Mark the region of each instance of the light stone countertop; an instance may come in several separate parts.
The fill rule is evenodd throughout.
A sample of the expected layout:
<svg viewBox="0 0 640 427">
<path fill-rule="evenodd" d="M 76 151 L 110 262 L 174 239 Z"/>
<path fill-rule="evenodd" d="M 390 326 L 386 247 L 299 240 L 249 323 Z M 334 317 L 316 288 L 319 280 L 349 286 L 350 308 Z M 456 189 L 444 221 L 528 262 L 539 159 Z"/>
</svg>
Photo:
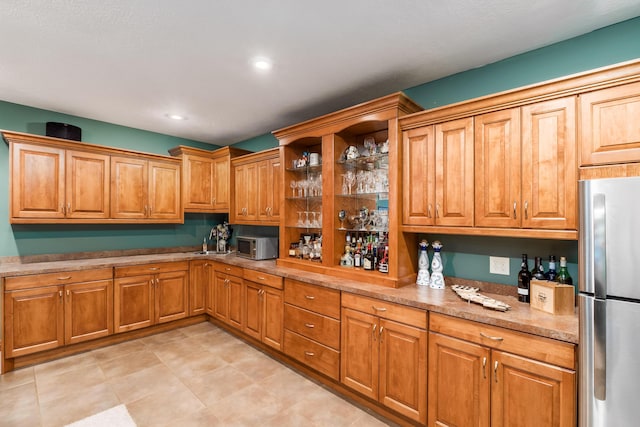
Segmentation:
<svg viewBox="0 0 640 427">
<path fill-rule="evenodd" d="M 392 288 L 284 267 L 277 267 L 275 261 L 257 261 L 249 260 L 230 254 L 222 254 L 210 253 L 205 255 L 189 251 L 156 254 L 121 256 L 26 263 L 10 262 L 0 264 L 0 277 L 50 273 L 65 271 L 128 266 L 149 263 L 207 259 L 247 268 L 334 289 L 383 300 L 500 327 L 576 344 L 578 343 L 578 314 L 558 316 L 533 309 L 528 305 L 518 302 L 517 297 L 494 291 L 504 288 L 509 292 L 513 288 L 506 285 L 496 285 L 487 290 L 479 283 L 481 293 L 511 305 L 511 309 L 506 312 L 495 311 L 463 300 L 454 293 L 448 286 L 443 290 L 437 290 L 422 286 L 412 285 L 399 288 Z M 460 280 L 446 277 L 447 285 Z M 471 284 L 478 285 L 477 281 Z"/>
</svg>

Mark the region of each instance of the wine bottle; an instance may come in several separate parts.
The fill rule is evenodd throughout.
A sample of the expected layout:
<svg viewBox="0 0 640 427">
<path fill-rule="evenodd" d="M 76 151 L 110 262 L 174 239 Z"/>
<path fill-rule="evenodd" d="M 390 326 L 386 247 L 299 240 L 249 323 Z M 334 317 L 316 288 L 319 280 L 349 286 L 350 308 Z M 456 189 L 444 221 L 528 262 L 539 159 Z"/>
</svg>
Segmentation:
<svg viewBox="0 0 640 427">
<path fill-rule="evenodd" d="M 573 282 L 567 268 L 567 264 L 566 257 L 562 256 L 560 258 L 560 268 L 558 272 L 557 277 L 556 279 L 558 283 L 568 285 L 573 285 Z"/>
<path fill-rule="evenodd" d="M 535 260 L 534 267 L 531 272 L 534 279 L 541 280 L 545 280 L 545 276 L 544 271 L 542 264 L 541 257 L 535 257 Z"/>
<path fill-rule="evenodd" d="M 369 270 L 367 271 L 373 270 L 374 266 L 374 261 L 373 254 L 372 245 L 373 244 L 369 243 L 363 260 L 363 266 L 364 270 Z"/>
<path fill-rule="evenodd" d="M 529 298 L 529 289 L 531 274 L 528 269 L 528 258 L 527 254 L 522 254 L 522 258 L 521 269 L 518 275 L 518 301 L 528 303 L 530 299 Z"/>
<path fill-rule="evenodd" d="M 549 265 L 548 270 L 545 275 L 546 279 L 550 281 L 555 281 L 556 279 L 557 274 L 556 269 L 556 259 L 555 255 L 550 255 L 549 258 Z"/>
</svg>

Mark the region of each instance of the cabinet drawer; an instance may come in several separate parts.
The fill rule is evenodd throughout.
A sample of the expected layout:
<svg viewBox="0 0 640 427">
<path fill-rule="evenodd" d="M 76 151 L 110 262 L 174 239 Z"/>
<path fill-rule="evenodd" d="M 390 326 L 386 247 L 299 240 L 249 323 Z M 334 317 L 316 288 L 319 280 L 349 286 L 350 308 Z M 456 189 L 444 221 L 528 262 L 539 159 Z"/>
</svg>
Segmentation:
<svg viewBox="0 0 640 427">
<path fill-rule="evenodd" d="M 285 303 L 284 322 L 285 328 L 330 347 L 335 349 L 339 349 L 340 343 L 340 321 L 291 305 Z"/>
<path fill-rule="evenodd" d="M 62 271 L 64 272 L 9 277 L 5 278 L 5 290 L 9 291 L 14 290 L 25 289 L 44 286 L 61 285 L 72 283 L 86 282 L 109 279 L 112 278 L 113 273 L 111 268 L 106 268 L 102 269 L 73 271 Z"/>
<path fill-rule="evenodd" d="M 575 346 L 572 344 L 524 333 L 457 318 L 431 312 L 430 319 L 430 330 L 436 332 L 479 344 L 488 347 L 512 353 L 571 369 L 575 369 Z"/>
<path fill-rule="evenodd" d="M 278 289 L 283 289 L 283 277 L 278 276 L 257 271 L 256 270 L 244 269 L 243 275 L 244 279 L 249 280 L 256 283 L 262 284 Z"/>
<path fill-rule="evenodd" d="M 337 319 L 340 319 L 340 291 L 321 287 L 304 283 L 296 280 L 286 279 L 285 294 L 285 302 L 294 305 Z"/>
<path fill-rule="evenodd" d="M 337 381 L 339 378 L 339 367 L 340 353 L 335 350 L 317 343 L 293 332 L 285 330 L 284 335 L 284 350 L 285 354 L 326 375 Z"/>
<path fill-rule="evenodd" d="M 243 277 L 243 268 L 237 266 L 215 262 L 213 263 L 215 272 L 219 272 L 239 277 Z"/>
<path fill-rule="evenodd" d="M 189 270 L 189 261 L 179 261 L 177 262 L 164 262 L 148 264 L 144 264 L 124 267 L 116 267 L 114 277 L 118 278 L 121 277 L 129 277 L 150 274 L 155 274 L 174 271 Z"/>
<path fill-rule="evenodd" d="M 427 329 L 427 315 L 426 311 L 389 302 L 377 299 L 359 296 L 347 293 L 343 293 L 342 298 L 342 306 L 367 313 L 423 329 Z"/>
</svg>

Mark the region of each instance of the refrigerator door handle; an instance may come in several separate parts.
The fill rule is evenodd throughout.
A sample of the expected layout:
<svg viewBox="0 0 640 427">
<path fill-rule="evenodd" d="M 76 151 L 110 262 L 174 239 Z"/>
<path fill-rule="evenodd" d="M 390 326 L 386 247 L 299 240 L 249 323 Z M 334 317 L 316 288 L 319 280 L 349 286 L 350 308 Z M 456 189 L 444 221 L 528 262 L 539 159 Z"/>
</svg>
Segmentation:
<svg viewBox="0 0 640 427">
<path fill-rule="evenodd" d="M 593 375 L 594 397 L 602 401 L 606 400 L 606 300 L 594 299 L 593 327 L 594 338 L 593 343 Z"/>
<path fill-rule="evenodd" d="M 604 194 L 599 193 L 593 195 L 593 251 L 594 291 L 595 298 L 605 299 L 607 296 L 607 277 L 606 264 L 607 260 L 606 253 L 606 207 Z"/>
</svg>

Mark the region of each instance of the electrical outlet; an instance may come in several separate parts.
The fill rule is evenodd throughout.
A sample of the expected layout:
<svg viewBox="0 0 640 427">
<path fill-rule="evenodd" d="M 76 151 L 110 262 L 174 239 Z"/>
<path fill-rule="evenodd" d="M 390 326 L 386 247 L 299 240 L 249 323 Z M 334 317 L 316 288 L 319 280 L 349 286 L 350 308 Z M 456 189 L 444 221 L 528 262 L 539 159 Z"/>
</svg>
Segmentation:
<svg viewBox="0 0 640 427">
<path fill-rule="evenodd" d="M 498 257 L 490 256 L 490 274 L 508 275 L 510 274 L 509 269 L 509 257 Z"/>
</svg>

